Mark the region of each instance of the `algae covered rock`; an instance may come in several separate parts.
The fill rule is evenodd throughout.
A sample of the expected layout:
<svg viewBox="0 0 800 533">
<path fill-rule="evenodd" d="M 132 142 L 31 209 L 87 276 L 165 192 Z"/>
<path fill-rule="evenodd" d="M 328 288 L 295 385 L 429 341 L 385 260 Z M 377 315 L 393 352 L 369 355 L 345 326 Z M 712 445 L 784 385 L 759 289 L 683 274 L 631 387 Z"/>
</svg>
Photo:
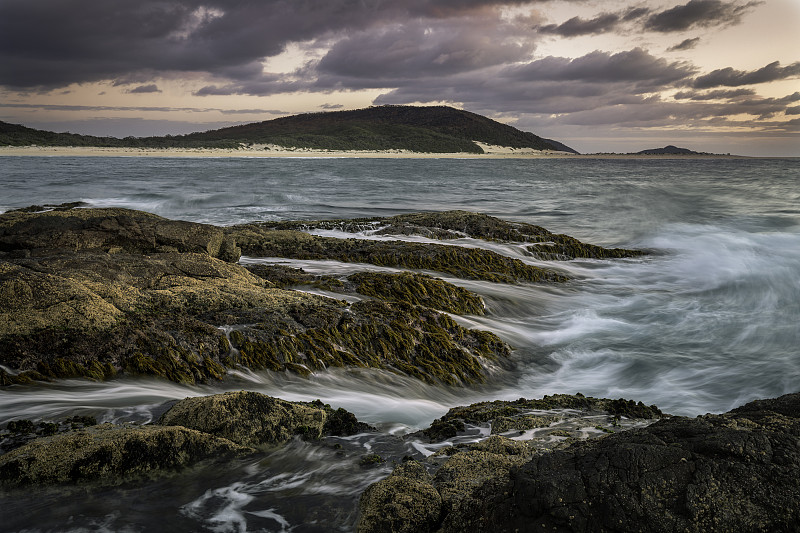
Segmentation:
<svg viewBox="0 0 800 533">
<path fill-rule="evenodd" d="M 531 224 L 504 220 L 484 214 L 458 210 L 441 212 L 417 213 L 383 217 L 343 220 L 326 220 L 318 221 L 286 222 L 269 225 L 277 229 L 288 230 L 333 229 L 347 232 L 362 232 L 380 235 L 418 235 L 432 239 L 447 240 L 467 237 L 493 241 L 536 243 L 527 247 L 528 253 L 542 260 L 568 260 L 578 258 L 608 259 L 634 257 L 645 255 L 643 251 L 617 248 L 609 249 L 595 245 L 587 244 L 567 235 L 553 233 L 542 227 Z"/>
<path fill-rule="evenodd" d="M 541 268 L 485 249 L 415 242 L 354 239 L 343 239 L 315 236 L 295 230 L 275 230 L 264 224 L 249 224 L 226 228 L 227 233 L 235 239 L 245 255 L 260 257 L 278 257 L 307 260 L 336 260 L 345 262 L 364 263 L 390 267 L 433 270 L 465 279 L 472 279 L 503 283 L 538 282 L 567 282 L 566 276 L 553 270 Z"/>
<path fill-rule="evenodd" d="M 796 531 L 800 518 L 800 508 L 797 504 L 800 482 L 800 392 L 775 399 L 756 401 L 721 415 L 706 415 L 695 418 L 666 417 L 650 425 L 595 439 L 579 441 L 548 451 L 542 449 L 529 456 L 515 444 L 506 447 L 499 436 L 482 451 L 470 446 L 466 450 L 449 449 L 451 456 L 430 482 L 443 498 L 441 521 L 432 531 L 485 531 L 642 532 L 681 531 L 693 532 L 772 531 Z M 570 403 L 569 397 L 561 397 L 556 403 Z M 380 515 L 380 508 L 369 508 L 371 514 Z M 405 508 L 413 508 L 416 502 L 405 502 Z M 489 413 L 484 404 L 478 413 Z"/>
<path fill-rule="evenodd" d="M 221 460 L 254 453 L 253 449 L 236 444 L 228 440 L 182 427 L 136 426 L 132 425 L 120 426 L 105 424 L 36 439 L 0 457 L 0 485 L 10 488 L 36 484 L 40 485 L 97 481 L 103 484 L 117 484 L 127 480 L 178 471 L 203 460 Z"/>
<path fill-rule="evenodd" d="M 312 439 L 321 438 L 325 433 L 351 434 L 367 426 L 358 423 L 353 415 L 342 409 L 335 411 L 319 402 L 315 404 L 291 402 L 249 391 L 238 391 L 209 396 L 187 398 L 174 405 L 159 419 L 158 424 L 168 426 L 182 426 L 227 439 L 243 446 L 275 445 L 285 442 L 297 435 Z"/>
<path fill-rule="evenodd" d="M 489 332 L 464 329 L 448 316 L 429 309 L 398 302 L 385 302 L 374 300 L 356 302 L 347 309 L 331 315 L 327 323 L 304 325 L 299 321 L 308 322 L 309 316 L 297 316 L 298 323 L 287 331 L 286 326 L 266 324 L 246 328 L 231 334 L 231 343 L 238 351 L 235 361 L 249 368 L 287 369 L 303 374 L 333 366 L 340 367 L 381 368 L 412 376 L 430 383 L 464 384 L 485 381 L 485 367 L 490 364 L 504 364 L 510 349 L 498 337 Z"/>
<path fill-rule="evenodd" d="M 404 533 L 425 533 L 435 531 L 439 523 L 442 504 L 442 499 L 438 491 L 433 487 L 431 476 L 427 474 L 425 467 L 416 461 L 408 461 L 395 469 L 387 478 L 372 485 L 362 494 L 360 501 L 360 517 L 357 531 L 361 533 L 379 533 L 383 532 Z"/>
<path fill-rule="evenodd" d="M 219 228 L 210 225 L 170 220 L 149 213 L 119 208 L 81 208 L 75 204 L 66 204 L 65 208 L 39 211 L 30 209 L 10 211 L 0 215 L 0 251 L 9 252 L 18 251 L 27 255 L 36 255 L 38 251 L 60 249 L 75 251 L 88 250 L 100 250 L 114 253 L 122 251 L 139 254 L 166 252 L 186 252 L 201 253 L 230 262 L 236 262 L 241 254 L 235 242 Z"/>
<path fill-rule="evenodd" d="M 433 421 L 430 427 L 421 432 L 433 442 L 442 441 L 453 437 L 459 432 L 465 430 L 465 423 L 478 424 L 491 422 L 491 430 L 492 434 L 508 432 L 513 429 L 524 430 L 547 426 L 558 418 L 551 415 L 531 412 L 537 411 L 560 410 L 568 409 L 582 411 L 586 413 L 605 413 L 617 420 L 621 417 L 632 419 L 654 420 L 665 416 L 656 405 L 647 406 L 641 402 L 623 399 L 609 399 L 588 397 L 579 393 L 574 395 L 560 394 L 546 395 L 540 399 L 527 399 L 523 398 L 513 401 L 498 400 L 475 403 L 467 406 L 460 406 L 452 408 L 442 417 Z"/>
<path fill-rule="evenodd" d="M 146 213 L 122 209 L 82 209 L 69 206 L 8 212 L 0 215 L 0 364 L 0 385 L 20 384 L 42 379 L 82 377 L 98 380 L 110 379 L 120 373 L 158 376 L 182 383 L 200 383 L 222 378 L 229 368 L 240 366 L 306 375 L 332 366 L 389 369 L 431 382 L 468 383 L 484 380 L 485 365 L 508 354 L 509 348 L 491 333 L 461 329 L 446 315 L 408 303 L 412 301 L 469 312 L 478 310 L 480 299 L 451 285 L 418 274 L 356 277 L 363 290 L 393 302 L 364 301 L 348 306 L 345 302 L 297 291 L 283 290 L 232 261 L 239 257 L 232 237 L 214 226 L 171 221 Z M 268 232 L 269 238 L 301 248 L 315 238 L 299 232 Z M 428 295 L 413 299 L 408 284 Z"/>
<path fill-rule="evenodd" d="M 355 291 L 361 294 L 391 300 L 396 300 L 440 310 L 456 314 L 472 314 L 481 315 L 485 313 L 483 300 L 478 296 L 462 288 L 432 277 L 416 273 L 405 272 L 401 273 L 390 273 L 360 272 L 349 276 L 348 280 L 355 284 Z"/>
</svg>

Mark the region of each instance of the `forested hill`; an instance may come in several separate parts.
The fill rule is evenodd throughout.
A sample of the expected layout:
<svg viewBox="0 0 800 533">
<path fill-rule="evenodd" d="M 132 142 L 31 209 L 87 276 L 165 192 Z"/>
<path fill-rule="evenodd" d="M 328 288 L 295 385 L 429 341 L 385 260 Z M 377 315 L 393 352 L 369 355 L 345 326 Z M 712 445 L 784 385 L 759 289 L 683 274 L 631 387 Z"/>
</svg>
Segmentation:
<svg viewBox="0 0 800 533">
<path fill-rule="evenodd" d="M 525 132 L 477 114 L 444 106 L 423 107 L 411 106 L 380 106 L 356 110 L 305 114 L 279 118 L 269 121 L 238 126 L 202 133 L 190 134 L 184 137 L 191 140 L 212 140 L 235 139 L 241 142 L 266 143 L 290 146 L 345 150 L 370 150 L 403 149 L 419 152 L 469 152 L 478 153 L 482 151 L 473 141 L 516 148 L 530 148 L 542 150 L 556 150 L 560 149 L 531 132 Z"/>
<path fill-rule="evenodd" d="M 261 122 L 178 136 L 127 138 L 101 137 L 48 132 L 0 122 L 0 145 L 102 146 L 109 147 L 202 147 L 237 148 L 243 144 L 271 144 L 288 147 L 334 150 L 383 150 L 402 149 L 417 152 L 444 153 L 462 152 L 479 153 L 483 151 L 474 141 L 507 147 L 546 150 L 575 151 L 560 143 L 544 139 L 530 132 L 525 132 L 477 114 L 444 106 L 421 107 L 413 106 L 381 106 L 355 110 L 301 114 Z"/>
</svg>

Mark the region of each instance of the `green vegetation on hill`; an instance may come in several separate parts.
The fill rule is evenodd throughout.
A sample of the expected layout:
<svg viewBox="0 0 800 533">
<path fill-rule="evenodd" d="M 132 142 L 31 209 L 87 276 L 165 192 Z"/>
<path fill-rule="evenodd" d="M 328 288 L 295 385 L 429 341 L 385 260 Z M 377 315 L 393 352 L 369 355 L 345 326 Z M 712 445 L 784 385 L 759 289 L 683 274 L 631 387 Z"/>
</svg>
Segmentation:
<svg viewBox="0 0 800 533">
<path fill-rule="evenodd" d="M 406 150 L 415 152 L 446 153 L 460 152 L 479 153 L 484 152 L 474 141 L 516 148 L 530 148 L 542 150 L 572 150 L 559 143 L 543 139 L 529 132 L 525 132 L 474 113 L 443 106 L 422 107 L 410 106 L 380 106 L 356 110 L 303 114 L 204 132 L 175 136 L 133 138 L 97 137 L 64 133 L 53 133 L 0 122 L 0 145 L 22 146 L 27 145 L 171 148 L 237 148 L 242 145 L 271 144 L 288 147 L 328 150 Z"/>
<path fill-rule="evenodd" d="M 12 124 L 0 121 L 0 146 L 28 146 L 32 145 L 47 146 L 107 147 L 158 148 L 223 148 L 234 149 L 239 148 L 239 143 L 232 141 L 203 141 L 199 142 L 185 139 L 180 136 L 146 137 L 126 137 L 121 139 L 113 137 L 101 137 L 68 133 L 58 133 L 30 128 L 20 125 Z"/>
</svg>

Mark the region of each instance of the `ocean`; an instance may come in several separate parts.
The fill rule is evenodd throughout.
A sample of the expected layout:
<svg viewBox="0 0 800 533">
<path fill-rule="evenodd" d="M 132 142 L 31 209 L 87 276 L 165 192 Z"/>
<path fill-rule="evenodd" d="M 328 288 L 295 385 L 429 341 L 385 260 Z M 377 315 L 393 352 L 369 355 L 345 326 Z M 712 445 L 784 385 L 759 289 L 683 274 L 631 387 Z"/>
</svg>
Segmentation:
<svg viewBox="0 0 800 533">
<path fill-rule="evenodd" d="M 264 220 L 302 220 L 382 216 L 423 211 L 466 210 L 537 225 L 601 246 L 647 249 L 652 253 L 642 258 L 546 263 L 573 278 L 564 285 L 504 285 L 436 276 L 479 293 L 487 303 L 487 316 L 458 318 L 462 325 L 493 331 L 513 347 L 511 370 L 492 369 L 486 384 L 461 388 L 429 385 L 380 371 L 330 371 L 305 378 L 268 372 L 235 371 L 225 382 L 192 387 L 154 379 L 126 378 L 100 383 L 78 380 L 0 389 L 0 425 L 17 418 L 47 419 L 74 414 L 94 415 L 101 421 L 150 421 L 165 401 L 243 388 L 291 400 L 322 400 L 380 428 L 378 433 L 352 439 L 342 445 L 394 455 L 426 453 L 422 444 L 398 437 L 425 427 L 452 407 L 489 399 L 536 398 L 546 394 L 579 392 L 596 397 L 627 398 L 658 406 L 667 413 L 689 416 L 725 411 L 751 400 L 800 391 L 800 159 L 543 159 L 539 160 L 274 158 L 0 157 L 0 211 L 36 204 L 82 201 L 97 207 L 114 206 L 144 210 L 170 218 L 222 225 Z M 367 470 L 325 447 L 295 442 L 267 456 L 220 470 L 193 471 L 175 478 L 91 492 L 76 488 L 70 496 L 44 490 L 5 499 L 1 531 L 351 531 L 358 495 L 366 486 L 389 473 L 391 464 Z M 341 263 L 281 260 L 311 272 L 346 273 L 377 267 Z M 538 265 L 517 246 L 464 239 L 447 244 L 482 247 Z"/>
</svg>

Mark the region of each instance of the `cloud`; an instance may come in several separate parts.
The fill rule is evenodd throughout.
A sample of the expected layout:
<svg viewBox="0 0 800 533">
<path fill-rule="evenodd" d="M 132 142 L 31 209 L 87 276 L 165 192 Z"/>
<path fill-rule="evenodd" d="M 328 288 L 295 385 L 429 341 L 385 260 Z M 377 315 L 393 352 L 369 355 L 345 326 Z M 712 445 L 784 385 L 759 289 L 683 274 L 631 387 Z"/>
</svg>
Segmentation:
<svg viewBox="0 0 800 533">
<path fill-rule="evenodd" d="M 210 73 L 232 80 L 255 79 L 261 71 L 263 59 L 281 54 L 288 44 L 329 37 L 339 32 L 353 33 L 372 27 L 422 18 L 437 20 L 473 14 L 477 16 L 505 5 L 526 3 L 518 0 L 411 0 L 407 2 L 388 2 L 381 0 L 327 0 L 242 2 L 238 0 L 143 0 L 121 3 L 104 0 L 4 0 L 0 6 L 0 85 L 16 88 L 56 88 L 71 84 L 123 78 L 141 83 L 150 82 L 155 74 L 182 73 Z"/>
<path fill-rule="evenodd" d="M 657 58 L 641 48 L 634 49 L 613 54 L 597 51 L 575 59 L 551 57 L 531 62 L 521 67 L 511 67 L 509 70 L 515 78 L 533 80 L 606 82 L 632 82 L 643 87 L 661 86 L 687 78 L 696 70 L 686 62 L 669 62 L 662 58 Z"/>
<path fill-rule="evenodd" d="M 683 91 L 675 94 L 673 98 L 677 100 L 688 99 L 699 101 L 721 99 L 729 99 L 748 96 L 752 96 L 756 94 L 754 90 L 750 89 L 737 89 L 735 90 L 717 90 L 708 92 L 688 91 Z"/>
<path fill-rule="evenodd" d="M 603 12 L 593 18 L 587 19 L 576 16 L 560 24 L 537 25 L 533 27 L 538 33 L 554 35 L 567 38 L 588 35 L 596 35 L 610 33 L 626 33 L 635 28 L 638 31 L 646 30 L 664 33 L 684 31 L 696 27 L 725 26 L 738 24 L 746 12 L 763 2 L 752 1 L 744 5 L 739 5 L 718 0 L 691 0 L 686 4 L 655 13 L 649 8 L 643 7 L 632 8 L 616 13 Z M 700 38 L 685 40 L 669 50 L 686 50 L 695 46 Z"/>
<path fill-rule="evenodd" d="M 157 112 L 162 113 L 185 112 L 196 113 L 219 112 L 225 114 L 263 114 L 284 115 L 289 113 L 280 110 L 266 109 L 234 109 L 186 107 L 148 106 L 101 106 L 58 104 L 4 103 L 0 102 L 0 108 L 14 108 L 53 111 L 64 111 L 83 112 L 87 111 L 98 112 Z"/>
<path fill-rule="evenodd" d="M 163 92 L 158 88 L 156 84 L 149 84 L 145 85 L 141 85 L 131 89 L 126 92 L 133 94 L 140 94 L 159 93 Z"/>
<path fill-rule="evenodd" d="M 738 24 L 744 14 L 754 7 L 762 3 L 754 1 L 741 5 L 734 3 L 724 2 L 720 0 L 691 0 L 686 4 L 677 6 L 658 13 L 652 14 L 646 21 L 644 25 L 645 29 L 660 32 L 678 32 L 688 30 L 695 27 L 704 27 L 721 26 Z"/>
<path fill-rule="evenodd" d="M 319 108 L 327 110 L 335 110 L 344 108 L 344 104 L 334 104 L 327 103 L 320 105 Z"/>
<path fill-rule="evenodd" d="M 531 56 L 534 47 L 531 41 L 521 39 L 528 28 L 497 19 L 486 25 L 486 18 L 463 18 L 434 21 L 417 20 L 402 24 L 394 24 L 370 31 L 358 32 L 335 43 L 315 68 L 322 77 L 329 76 L 366 80 L 371 87 L 385 87 L 387 81 L 432 75 L 441 76 L 525 60 Z"/>
<path fill-rule="evenodd" d="M 699 89 L 723 86 L 733 87 L 763 83 L 780 80 L 794 78 L 800 76 L 800 62 L 793 63 L 782 68 L 779 62 L 775 61 L 759 69 L 752 71 L 743 71 L 734 69 L 729 67 L 712 71 L 711 73 L 698 77 L 693 81 L 692 86 Z"/>
<path fill-rule="evenodd" d="M 680 51 L 694 49 L 701 40 L 698 36 L 698 38 L 690 38 L 683 41 L 667 49 L 667 51 Z"/>
<path fill-rule="evenodd" d="M 592 19 L 583 19 L 579 17 L 574 17 L 559 25 L 554 24 L 538 26 L 534 29 L 541 33 L 558 35 L 564 37 L 570 37 L 595 34 L 607 33 L 614 29 L 619 25 L 621 18 L 619 15 L 611 13 L 603 13 Z"/>
<path fill-rule="evenodd" d="M 632 106 L 641 110 L 652 99 L 648 94 L 684 83 L 695 74 L 694 66 L 681 62 L 670 62 L 653 56 L 644 50 L 638 49 L 614 54 L 597 51 L 578 58 L 548 57 L 517 65 L 501 66 L 444 77 L 434 76 L 404 80 L 394 89 L 387 91 L 375 100 L 375 104 L 397 104 L 442 101 L 456 102 L 471 110 L 491 115 L 506 113 L 515 115 L 535 114 L 564 116 L 593 109 L 614 106 Z"/>
</svg>

